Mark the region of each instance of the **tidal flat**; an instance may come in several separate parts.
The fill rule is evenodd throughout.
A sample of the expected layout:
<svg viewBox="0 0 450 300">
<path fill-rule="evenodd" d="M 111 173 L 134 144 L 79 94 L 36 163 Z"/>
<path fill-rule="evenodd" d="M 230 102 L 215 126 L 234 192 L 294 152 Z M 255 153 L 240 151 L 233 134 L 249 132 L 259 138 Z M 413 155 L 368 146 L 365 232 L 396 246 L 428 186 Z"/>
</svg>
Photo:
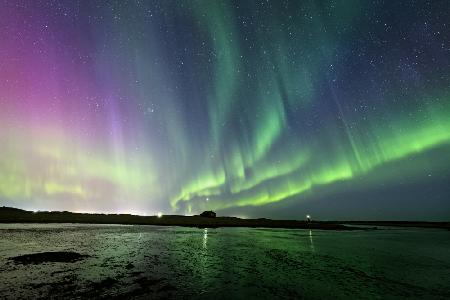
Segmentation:
<svg viewBox="0 0 450 300">
<path fill-rule="evenodd" d="M 68 298 L 187 299 L 405 299 L 450 299 L 450 231 L 439 229 L 384 227 L 379 230 L 336 231 L 325 230 L 242 228 L 192 228 L 165 226 L 129 225 L 46 224 L 0 224 L 0 298 L 13 299 L 23 298 L 44 299 Z"/>
</svg>

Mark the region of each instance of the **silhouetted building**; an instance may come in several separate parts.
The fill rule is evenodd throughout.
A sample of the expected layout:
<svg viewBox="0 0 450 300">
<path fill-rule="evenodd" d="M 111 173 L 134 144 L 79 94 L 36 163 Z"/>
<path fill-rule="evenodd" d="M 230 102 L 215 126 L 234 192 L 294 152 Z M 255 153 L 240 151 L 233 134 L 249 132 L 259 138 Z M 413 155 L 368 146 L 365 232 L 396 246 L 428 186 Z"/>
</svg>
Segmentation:
<svg viewBox="0 0 450 300">
<path fill-rule="evenodd" d="M 201 213 L 200 216 L 205 217 L 214 218 L 216 217 L 216 213 L 212 211 L 205 211 Z"/>
</svg>

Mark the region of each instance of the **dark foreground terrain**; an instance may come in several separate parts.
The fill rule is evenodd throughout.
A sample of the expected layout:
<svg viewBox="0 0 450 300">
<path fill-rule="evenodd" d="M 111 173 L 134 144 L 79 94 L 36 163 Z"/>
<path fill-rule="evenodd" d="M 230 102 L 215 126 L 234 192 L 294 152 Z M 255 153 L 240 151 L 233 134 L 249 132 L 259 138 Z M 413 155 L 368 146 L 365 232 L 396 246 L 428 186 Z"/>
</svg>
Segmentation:
<svg viewBox="0 0 450 300">
<path fill-rule="evenodd" d="M 4 207 L 0 207 L 0 223 L 69 223 L 92 224 L 112 224 L 135 225 L 181 226 L 207 228 L 228 227 L 255 227 L 278 228 L 318 229 L 345 230 L 350 230 L 361 229 L 354 226 L 346 226 L 338 223 L 330 222 L 316 222 L 308 223 L 304 221 L 290 220 L 252 219 L 242 219 L 234 217 L 217 217 L 213 218 L 198 216 L 165 215 L 161 217 L 155 216 L 144 216 L 125 214 L 97 214 L 75 213 L 65 211 L 61 212 L 32 212 L 14 208 Z"/>
<path fill-rule="evenodd" d="M 426 222 L 404 221 L 314 221 L 308 224 L 306 221 L 292 220 L 273 220 L 264 218 L 254 219 L 242 219 L 234 217 L 220 217 L 212 218 L 197 216 L 165 215 L 161 217 L 153 216 L 143 216 L 127 214 L 98 214 L 74 213 L 65 211 L 61 212 L 49 212 L 45 211 L 35 212 L 8 207 L 0 207 L 0 223 L 69 223 L 92 224 L 108 224 L 141 225 L 176 226 L 197 227 L 201 228 L 234 227 L 251 227 L 301 229 L 346 230 L 354 230 L 371 228 L 373 229 L 377 226 L 404 227 L 438 228 L 450 230 L 450 222 Z"/>
</svg>

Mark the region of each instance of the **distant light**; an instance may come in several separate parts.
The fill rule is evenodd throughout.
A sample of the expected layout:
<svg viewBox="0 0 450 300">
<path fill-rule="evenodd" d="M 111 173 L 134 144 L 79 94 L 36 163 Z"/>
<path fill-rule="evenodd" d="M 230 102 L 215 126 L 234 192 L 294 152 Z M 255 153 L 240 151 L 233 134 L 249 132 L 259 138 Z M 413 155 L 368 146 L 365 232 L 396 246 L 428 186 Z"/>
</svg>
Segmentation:
<svg viewBox="0 0 450 300">
<path fill-rule="evenodd" d="M 310 215 L 306 215 L 306 218 L 309 219 L 310 219 Z"/>
<path fill-rule="evenodd" d="M 158 212 L 157 215 L 158 218 L 161 218 L 163 216 L 162 212 Z"/>
<path fill-rule="evenodd" d="M 209 198 L 207 196 L 206 201 L 209 201 Z"/>
</svg>

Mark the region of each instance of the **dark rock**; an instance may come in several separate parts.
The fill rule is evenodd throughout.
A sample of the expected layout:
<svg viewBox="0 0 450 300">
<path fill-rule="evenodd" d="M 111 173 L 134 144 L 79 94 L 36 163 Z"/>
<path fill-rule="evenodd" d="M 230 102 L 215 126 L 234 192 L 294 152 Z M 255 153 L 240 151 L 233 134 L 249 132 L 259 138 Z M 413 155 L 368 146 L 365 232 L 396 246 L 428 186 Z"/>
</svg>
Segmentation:
<svg viewBox="0 0 450 300">
<path fill-rule="evenodd" d="M 134 265 L 132 263 L 128 263 L 125 268 L 128 270 L 132 269 L 133 267 L 134 269 Z"/>
<path fill-rule="evenodd" d="M 39 264 L 49 262 L 59 262 L 70 263 L 78 261 L 88 257 L 88 255 L 84 255 L 74 252 L 66 252 L 60 251 L 62 252 L 46 252 L 29 254 L 8 258 L 18 264 Z"/>
</svg>

